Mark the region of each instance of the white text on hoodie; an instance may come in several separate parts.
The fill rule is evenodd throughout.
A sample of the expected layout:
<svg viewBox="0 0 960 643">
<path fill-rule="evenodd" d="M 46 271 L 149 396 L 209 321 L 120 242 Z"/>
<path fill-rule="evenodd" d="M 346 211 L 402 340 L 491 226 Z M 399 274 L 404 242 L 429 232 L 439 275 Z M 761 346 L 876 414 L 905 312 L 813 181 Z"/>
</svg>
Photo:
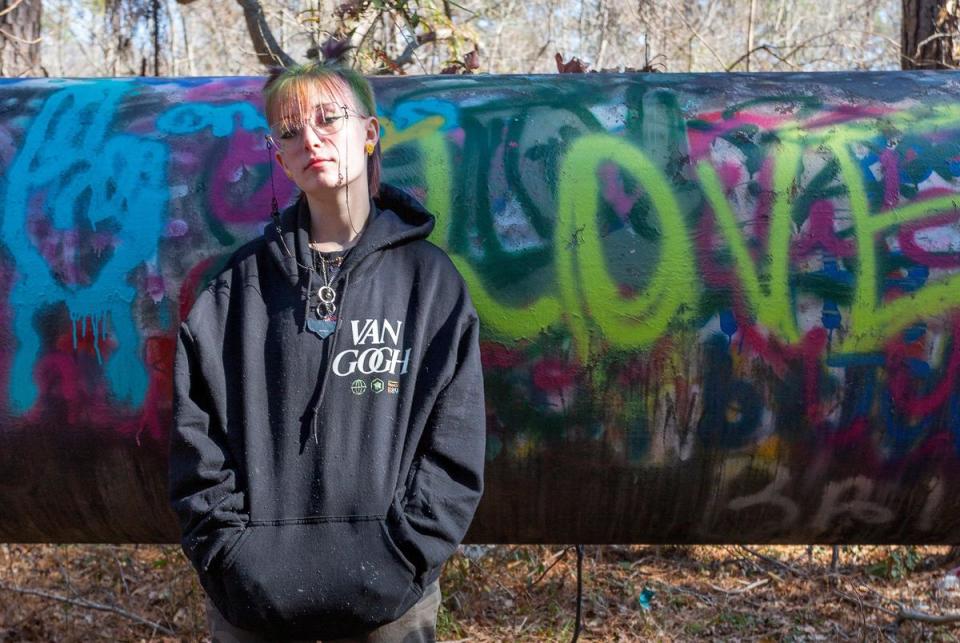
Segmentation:
<svg viewBox="0 0 960 643">
<path fill-rule="evenodd" d="M 364 349 L 355 348 L 343 350 L 336 355 L 332 364 L 333 373 L 338 376 L 347 376 L 358 372 L 365 375 L 374 374 L 405 374 L 408 368 L 410 349 L 404 350 L 395 346 L 399 343 L 401 329 L 403 322 L 399 319 L 393 325 L 387 320 L 365 319 L 362 323 L 358 320 L 350 320 L 351 332 L 354 346 L 371 346 Z M 389 338 L 394 347 L 385 345 Z"/>
</svg>

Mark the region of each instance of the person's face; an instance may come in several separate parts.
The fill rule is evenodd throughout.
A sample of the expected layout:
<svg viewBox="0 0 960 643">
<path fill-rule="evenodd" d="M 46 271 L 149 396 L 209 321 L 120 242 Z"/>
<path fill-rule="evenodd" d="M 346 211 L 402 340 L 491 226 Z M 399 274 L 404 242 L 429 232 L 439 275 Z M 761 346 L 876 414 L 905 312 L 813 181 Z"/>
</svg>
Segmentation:
<svg viewBox="0 0 960 643">
<path fill-rule="evenodd" d="M 271 135 L 277 145 L 276 158 L 287 174 L 304 193 L 320 195 L 345 188 L 355 181 L 362 181 L 366 186 L 367 144 L 376 145 L 379 137 L 379 124 L 376 118 L 362 115 L 352 100 L 324 95 L 320 91 L 312 92 L 304 109 L 296 110 L 284 110 L 282 104 L 277 113 L 298 114 L 293 117 L 282 118 L 276 123 L 271 124 Z"/>
</svg>

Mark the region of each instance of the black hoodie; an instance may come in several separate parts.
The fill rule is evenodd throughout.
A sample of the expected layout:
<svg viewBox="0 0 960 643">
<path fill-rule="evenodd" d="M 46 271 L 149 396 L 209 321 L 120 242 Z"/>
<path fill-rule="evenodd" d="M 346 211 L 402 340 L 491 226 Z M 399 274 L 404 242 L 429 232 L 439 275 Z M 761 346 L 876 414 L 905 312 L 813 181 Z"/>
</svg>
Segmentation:
<svg viewBox="0 0 960 643">
<path fill-rule="evenodd" d="M 473 517 L 483 489 L 485 423 L 477 316 L 463 281 L 445 253 L 426 240 L 434 218 L 404 192 L 384 185 L 372 208 L 368 226 L 345 260 L 336 281 L 339 320 L 334 334 L 323 340 L 305 327 L 311 293 L 321 285 L 321 277 L 298 264 L 310 265 L 309 216 L 303 199 L 280 215 L 283 243 L 275 225 L 268 224 L 263 236 L 240 248 L 198 298 L 179 330 L 174 376 L 174 424 L 171 435 L 169 475 L 171 503 L 181 522 L 182 546 L 212 601 L 230 622 L 244 629 L 294 638 L 338 638 L 352 635 L 398 618 L 417 601 L 461 541 Z"/>
</svg>

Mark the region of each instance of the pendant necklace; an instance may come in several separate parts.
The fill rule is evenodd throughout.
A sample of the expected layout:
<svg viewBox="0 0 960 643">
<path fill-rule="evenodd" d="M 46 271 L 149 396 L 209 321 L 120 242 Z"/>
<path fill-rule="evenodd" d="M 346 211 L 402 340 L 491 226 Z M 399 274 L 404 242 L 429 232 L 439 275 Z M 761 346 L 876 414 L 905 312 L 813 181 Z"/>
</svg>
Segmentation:
<svg viewBox="0 0 960 643">
<path fill-rule="evenodd" d="M 317 317 L 322 317 L 335 314 L 336 310 L 336 293 L 331 285 L 327 267 L 328 263 L 326 258 L 318 251 L 316 251 L 322 267 L 322 275 L 324 283 L 319 288 L 317 292 L 317 296 L 320 301 L 316 308 Z M 339 268 L 343 261 L 343 256 L 341 255 L 330 261 L 333 266 Z"/>
<path fill-rule="evenodd" d="M 314 254 L 314 264 L 313 271 L 322 277 L 323 283 L 314 293 L 316 303 L 312 307 L 313 314 L 308 316 L 306 323 L 308 329 L 322 339 L 327 337 L 334 332 L 337 322 L 336 292 L 332 285 L 332 281 L 328 265 L 338 269 L 343 264 L 344 254 L 330 260 L 326 259 L 321 252 L 312 247 Z M 317 264 L 319 260 L 319 271 Z"/>
</svg>

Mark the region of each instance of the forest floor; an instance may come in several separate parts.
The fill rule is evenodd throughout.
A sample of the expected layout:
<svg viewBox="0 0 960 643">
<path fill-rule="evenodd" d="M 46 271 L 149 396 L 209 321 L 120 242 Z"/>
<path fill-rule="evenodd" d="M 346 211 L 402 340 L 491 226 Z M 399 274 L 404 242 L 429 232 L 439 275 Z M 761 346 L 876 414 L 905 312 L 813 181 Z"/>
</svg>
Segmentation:
<svg viewBox="0 0 960 643">
<path fill-rule="evenodd" d="M 960 641 L 960 584 L 954 551 L 947 547 L 842 546 L 835 564 L 830 546 L 586 546 L 582 569 L 582 630 L 578 641 L 845 641 Z M 0 544 L 0 641 L 207 641 L 202 588 L 178 545 L 40 545 Z M 562 546 L 466 546 L 447 563 L 440 583 L 444 597 L 438 621 L 438 641 L 572 641 L 577 602 L 576 549 Z"/>
</svg>

